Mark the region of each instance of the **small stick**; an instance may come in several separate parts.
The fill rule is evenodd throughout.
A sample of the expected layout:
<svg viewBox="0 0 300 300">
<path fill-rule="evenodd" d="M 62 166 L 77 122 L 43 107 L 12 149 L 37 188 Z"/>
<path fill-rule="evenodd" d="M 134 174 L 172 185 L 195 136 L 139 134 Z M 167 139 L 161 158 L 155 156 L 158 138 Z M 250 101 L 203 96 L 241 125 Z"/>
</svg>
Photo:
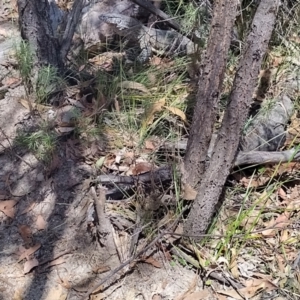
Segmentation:
<svg viewBox="0 0 300 300">
<path fill-rule="evenodd" d="M 113 270 L 104 278 L 99 282 L 90 288 L 86 294 L 84 295 L 83 299 L 88 300 L 90 295 L 91 294 L 96 290 L 100 288 L 100 286 L 110 279 L 121 270 L 126 266 L 135 260 L 150 249 L 152 247 L 166 234 L 163 230 L 157 237 L 153 239 L 153 241 L 148 244 L 149 245 L 145 247 L 141 250 L 135 255 L 127 260 L 118 267 Z M 170 231 L 179 221 L 184 212 L 186 211 L 188 207 L 186 207 L 176 219 L 169 227 L 168 230 Z"/>
<path fill-rule="evenodd" d="M 74 248 L 70 248 L 60 253 L 59 253 L 53 257 L 49 259 L 46 259 L 39 263 L 39 266 L 46 264 L 59 258 L 76 250 L 77 249 L 75 246 Z"/>
</svg>

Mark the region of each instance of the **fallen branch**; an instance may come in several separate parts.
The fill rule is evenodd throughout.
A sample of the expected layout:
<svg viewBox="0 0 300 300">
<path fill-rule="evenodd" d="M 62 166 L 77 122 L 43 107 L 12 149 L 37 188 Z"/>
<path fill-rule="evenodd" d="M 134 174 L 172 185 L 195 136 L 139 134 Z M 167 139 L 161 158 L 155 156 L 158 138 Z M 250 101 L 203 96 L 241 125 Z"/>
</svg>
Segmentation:
<svg viewBox="0 0 300 300">
<path fill-rule="evenodd" d="M 235 167 L 245 165 L 260 165 L 268 163 L 269 164 L 283 163 L 293 161 L 300 161 L 300 149 L 296 148 L 293 148 L 288 150 L 282 151 L 266 152 L 268 151 L 256 151 L 246 152 L 242 151 L 238 152 L 236 159 L 235 157 L 234 165 Z M 187 140 L 182 140 L 176 143 L 168 142 L 164 144 L 162 148 L 171 151 L 169 150 L 185 151 L 187 147 Z"/>
<path fill-rule="evenodd" d="M 293 149 L 282 151 L 268 152 L 262 151 L 240 152 L 238 154 L 234 162 L 234 166 L 249 165 L 260 165 L 268 163 L 269 164 L 273 164 L 291 162 L 300 161 L 300 152 L 298 148 L 291 148 Z"/>
<path fill-rule="evenodd" d="M 99 189 L 99 196 L 97 196 L 96 191 L 94 187 L 91 187 L 90 193 L 94 203 L 98 219 L 97 222 L 98 220 L 96 227 L 99 240 L 101 246 L 106 248 L 106 250 L 111 256 L 117 253 L 116 247 L 113 238 L 113 229 L 109 218 L 106 216 L 105 211 L 105 203 L 106 199 L 105 194 L 106 190 L 102 185 Z"/>
</svg>

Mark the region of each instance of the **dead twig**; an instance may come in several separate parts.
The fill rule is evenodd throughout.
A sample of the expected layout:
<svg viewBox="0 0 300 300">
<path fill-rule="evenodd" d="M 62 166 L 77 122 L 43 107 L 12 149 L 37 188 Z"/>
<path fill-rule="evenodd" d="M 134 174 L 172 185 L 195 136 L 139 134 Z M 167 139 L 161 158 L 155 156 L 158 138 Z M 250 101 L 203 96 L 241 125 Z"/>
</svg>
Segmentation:
<svg viewBox="0 0 300 300">
<path fill-rule="evenodd" d="M 106 190 L 104 187 L 100 186 L 99 191 L 99 197 L 97 196 L 96 191 L 94 187 L 91 187 L 90 193 L 92 198 L 94 202 L 95 208 L 97 214 L 98 220 L 96 227 L 97 228 L 97 232 L 101 246 L 105 246 L 108 252 L 112 255 L 116 254 L 117 252 L 113 237 L 113 233 L 112 231 L 113 229 L 109 219 L 106 215 L 105 213 L 105 209 L 106 195 L 105 197 Z"/>
<path fill-rule="evenodd" d="M 160 232 L 157 237 L 152 240 L 148 245 L 141 250 L 135 255 L 124 262 L 118 267 L 113 270 L 104 278 L 99 282 L 92 286 L 84 296 L 83 298 L 84 300 L 88 300 L 90 295 L 91 294 L 95 291 L 99 289 L 101 285 L 102 285 L 110 279 L 126 266 L 134 261 L 150 249 L 166 234 L 165 231 Z M 183 214 L 188 208 L 189 207 L 186 207 L 171 225 L 169 226 L 168 231 L 169 231 L 177 225 Z"/>
<path fill-rule="evenodd" d="M 39 263 L 39 266 L 46 264 L 59 258 L 60 257 L 61 257 L 74 251 L 78 248 L 75 247 L 73 248 L 71 248 L 64 251 L 53 256 L 52 258 L 46 259 Z"/>
<path fill-rule="evenodd" d="M 266 151 L 253 151 L 247 152 L 243 151 L 239 151 L 234 161 L 234 166 L 251 165 L 261 165 L 266 163 L 271 164 L 283 163 L 287 162 L 298 161 L 300 160 L 300 150 L 296 147 L 291 149 L 283 151 L 274 151 L 270 152 Z M 185 151 L 187 148 L 187 140 L 182 140 L 175 143 L 169 142 L 165 143 L 161 148 L 170 151 L 174 150 L 181 151 Z"/>
</svg>

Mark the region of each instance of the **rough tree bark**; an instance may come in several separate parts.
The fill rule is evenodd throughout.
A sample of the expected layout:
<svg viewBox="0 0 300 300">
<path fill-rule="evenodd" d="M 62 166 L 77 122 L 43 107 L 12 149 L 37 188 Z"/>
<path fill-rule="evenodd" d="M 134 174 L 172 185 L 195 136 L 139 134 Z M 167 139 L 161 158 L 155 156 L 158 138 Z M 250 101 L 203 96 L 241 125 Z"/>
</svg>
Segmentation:
<svg viewBox="0 0 300 300">
<path fill-rule="evenodd" d="M 51 26 L 50 13 L 50 8 L 48 0 L 17 0 L 19 15 L 19 25 L 22 38 L 28 41 L 32 48 L 35 60 L 38 65 L 51 65 L 58 68 L 62 68 L 64 66 L 60 56 L 60 49 L 58 41 L 55 36 Z"/>
<path fill-rule="evenodd" d="M 207 162 L 207 154 L 213 131 L 213 127 L 216 120 L 216 111 L 224 76 L 227 58 L 227 53 L 229 49 L 231 38 L 231 34 L 236 14 L 237 0 L 217 0 L 214 5 L 214 9 L 209 38 L 207 48 L 202 59 L 203 63 L 201 70 L 201 76 L 198 85 L 197 101 L 195 109 L 187 147 L 187 151 L 184 160 L 184 168 L 189 171 L 183 173 L 183 180 L 194 187 L 198 187 L 201 181 L 201 177 L 205 170 Z"/>
<path fill-rule="evenodd" d="M 215 212 L 215 209 L 224 185 L 232 166 L 238 149 L 240 133 L 247 117 L 252 98 L 251 96 L 257 82 L 257 78 L 263 57 L 265 53 L 275 24 L 277 10 L 279 4 L 279 0 L 262 0 L 258 7 L 251 26 L 251 30 L 247 38 L 243 54 L 235 78 L 227 107 L 213 152 L 209 166 L 204 173 L 199 187 L 197 190 L 197 195 L 187 220 L 184 226 L 184 233 L 187 235 L 196 236 L 204 233 L 207 229 Z M 195 115 L 201 114 L 201 106 L 196 107 Z M 201 240 L 201 237 L 196 237 L 195 240 Z M 197 122 L 192 124 L 196 127 Z"/>
<path fill-rule="evenodd" d="M 65 28 L 63 28 L 64 35 L 63 33 L 62 38 L 60 41 L 59 40 L 61 49 L 60 50 L 60 59 L 64 62 L 65 62 L 68 52 L 71 46 L 73 36 L 76 29 L 76 27 L 79 22 L 81 14 L 81 12 L 83 8 L 86 4 L 86 0 L 75 0 L 73 4 L 71 12 L 66 16 L 67 22 L 63 22 L 65 23 Z"/>
<path fill-rule="evenodd" d="M 18 0 L 19 24 L 22 39 L 27 40 L 31 46 L 37 66 L 51 65 L 59 70 L 64 70 L 64 67 L 67 54 L 70 48 L 74 32 L 77 24 L 78 24 L 81 12 L 86 2 L 85 0 L 75 0 L 71 11 L 65 17 L 66 22 L 63 22 L 65 28 L 62 28 L 63 35 L 59 39 L 59 34 L 53 30 L 50 15 L 50 9 L 49 0 Z"/>
</svg>

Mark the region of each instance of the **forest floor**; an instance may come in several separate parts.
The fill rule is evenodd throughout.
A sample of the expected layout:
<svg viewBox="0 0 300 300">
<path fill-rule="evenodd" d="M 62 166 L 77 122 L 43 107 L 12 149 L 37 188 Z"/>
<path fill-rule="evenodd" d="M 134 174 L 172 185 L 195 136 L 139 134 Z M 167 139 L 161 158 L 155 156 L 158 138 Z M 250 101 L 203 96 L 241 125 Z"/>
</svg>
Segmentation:
<svg viewBox="0 0 300 300">
<path fill-rule="evenodd" d="M 60 140 L 51 156 L 51 161 L 46 163 L 37 158 L 37 155 L 18 142 L 20 132 L 35 132 L 43 120 L 40 113 L 32 113 L 24 106 L 26 94 L 17 70 L 7 67 L 7 57 L 3 56 L 0 61 L 2 86 L 11 86 L 0 101 L 0 224 L 0 299 L 52 300 L 82 299 L 90 287 L 120 265 L 126 256 L 126 245 L 130 239 L 126 231 L 119 229 L 115 234 L 115 242 L 121 243 L 117 252 L 113 248 L 110 253 L 105 245 L 100 245 L 88 226 L 85 217 L 92 197 L 88 191 L 90 179 L 95 177 L 95 169 L 83 160 L 79 149 L 75 150 L 77 141 L 65 137 Z M 215 299 L 208 290 L 202 291 L 201 281 L 196 272 L 187 266 L 183 266 L 177 261 L 168 262 L 162 245 L 160 240 L 157 245 L 151 248 L 138 260 L 133 261 L 134 266 L 125 267 L 117 279 L 111 276 L 112 284 L 90 299 L 187 299 L 187 295 L 200 291 L 201 299 Z M 14 25 L 8 22 L 1 28 L 6 28 L 4 38 L 0 44 L 0 54 L 5 41 L 12 39 L 10 34 L 16 34 Z M 130 206 L 127 202 L 114 204 L 108 203 L 108 209 L 113 216 L 114 211 L 126 209 Z M 147 240 L 143 239 L 142 246 L 147 244 Z"/>
<path fill-rule="evenodd" d="M 163 79 L 163 83 L 171 92 L 162 92 L 145 112 L 138 107 L 130 111 L 126 105 L 122 105 L 121 96 L 131 105 L 139 98 L 146 99 L 154 94 L 158 95 L 159 75 L 151 70 L 146 74 L 151 91 L 133 75 L 117 86 L 122 90 L 113 100 L 114 114 L 100 111 L 86 96 L 70 103 L 80 102 L 80 117 L 74 125 L 68 114 L 74 107 L 61 110 L 43 103 L 30 108 L 26 91 L 13 56 L 1 54 L 10 40 L 19 34 L 12 22 L 2 22 L 0 34 L 0 197 L 0 299 L 27 300 L 101 299 L 174 300 L 214 299 L 218 300 L 249 299 L 300 299 L 299 245 L 299 213 L 300 207 L 299 162 L 234 170 L 228 181 L 224 202 L 209 232 L 209 238 L 198 245 L 185 243 L 176 236 L 164 232 L 182 233 L 183 207 L 191 201 L 182 201 L 182 192 L 174 173 L 174 182 L 165 191 L 149 195 L 137 187 L 135 193 L 121 200 L 101 202 L 103 189 L 95 180 L 99 174 L 135 175 L 150 171 L 162 164 L 181 162 L 181 155 L 175 151 L 168 155 L 160 152 L 159 146 L 172 132 L 178 139 L 178 131 L 185 137 L 187 129 L 187 117 L 182 103 L 187 101 L 191 87 L 179 81 L 180 75 L 176 74 L 178 66 L 155 57 L 151 63 L 154 68 L 162 67 L 158 72 L 169 72 Z M 300 122 L 297 105 L 288 129 L 289 135 L 285 148 L 299 144 L 298 130 Z M 95 110 L 101 117 L 102 123 L 99 127 L 93 123 Z M 60 120 L 54 124 L 51 116 L 55 113 L 60 114 Z M 144 113 L 144 118 L 137 129 L 135 122 Z M 282 57 L 276 56 L 273 65 L 282 63 Z M 93 64 L 104 65 L 101 60 L 94 60 Z M 158 129 L 165 134 L 163 139 L 158 134 Z M 109 70 L 109 58 L 104 67 Z M 79 94 L 79 87 L 72 96 Z M 293 99 L 299 99 L 299 92 Z"/>
</svg>

